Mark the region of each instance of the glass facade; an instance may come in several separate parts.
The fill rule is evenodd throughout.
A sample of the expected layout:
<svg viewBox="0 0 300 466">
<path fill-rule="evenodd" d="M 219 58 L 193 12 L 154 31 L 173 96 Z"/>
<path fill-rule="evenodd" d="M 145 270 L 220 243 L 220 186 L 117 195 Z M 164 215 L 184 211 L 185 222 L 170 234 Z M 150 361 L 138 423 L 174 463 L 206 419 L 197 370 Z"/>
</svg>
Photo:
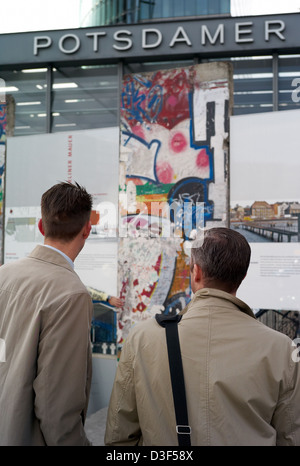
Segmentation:
<svg viewBox="0 0 300 466">
<path fill-rule="evenodd" d="M 230 0 L 135 0 L 102 0 L 101 2 L 94 0 L 91 2 L 81 1 L 80 9 L 81 25 L 83 27 L 118 24 L 131 24 L 145 21 L 169 18 L 210 15 L 230 14 Z"/>
<path fill-rule="evenodd" d="M 71 130 L 78 130 L 118 126 L 118 97 L 119 93 L 118 84 L 118 65 L 111 66 L 86 66 L 57 68 L 53 74 L 53 91 L 52 120 L 51 124 L 52 128 L 52 132 Z"/>
<path fill-rule="evenodd" d="M 276 109 L 274 105 L 274 92 L 276 92 L 276 76 L 273 71 L 274 63 L 272 54 L 265 56 L 233 57 L 221 60 L 230 60 L 233 65 L 234 97 L 234 101 L 233 114 L 236 115 L 248 113 L 258 113 L 271 111 Z M 214 59 L 208 61 L 216 61 Z"/>
<path fill-rule="evenodd" d="M 298 54 L 296 55 L 279 55 L 278 60 L 278 88 L 279 92 L 278 101 L 278 110 L 284 110 L 295 109 L 300 108 L 300 55 Z"/>
<path fill-rule="evenodd" d="M 8 71 L 2 71 L 0 77 L 6 81 L 6 93 L 13 95 L 15 102 L 15 124 L 14 135 L 18 136 L 61 131 L 91 129 L 119 125 L 119 103 L 120 91 L 119 84 L 124 74 L 187 66 L 193 65 L 197 61 L 191 60 L 181 60 L 179 61 L 166 61 L 125 63 L 121 65 L 75 66 L 56 68 L 28 69 Z M 300 55 L 275 55 L 221 58 L 215 58 L 204 61 L 224 60 L 233 63 L 234 98 L 233 115 L 293 109 L 300 109 Z"/>
<path fill-rule="evenodd" d="M 142 73 L 161 70 L 164 70 L 172 68 L 180 68 L 194 65 L 192 60 L 182 60 L 180 61 L 148 62 L 132 63 L 124 64 L 123 70 L 123 74 L 126 75 L 132 73 Z"/>
<path fill-rule="evenodd" d="M 37 69 L 29 69 L 6 71 L 1 71 L 0 76 L 6 83 L 5 93 L 13 96 L 15 103 L 15 122 L 14 135 L 38 134 L 47 132 L 46 118 L 47 116 L 47 68 Z"/>
</svg>

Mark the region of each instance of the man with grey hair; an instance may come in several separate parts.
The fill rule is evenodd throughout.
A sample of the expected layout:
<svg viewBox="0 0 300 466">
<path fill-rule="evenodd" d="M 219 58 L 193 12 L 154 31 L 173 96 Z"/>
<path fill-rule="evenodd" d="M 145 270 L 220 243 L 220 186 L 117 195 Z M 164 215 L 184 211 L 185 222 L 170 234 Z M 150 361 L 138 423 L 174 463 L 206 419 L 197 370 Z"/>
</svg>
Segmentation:
<svg viewBox="0 0 300 466">
<path fill-rule="evenodd" d="M 195 446 L 255 446 L 300 445 L 300 366 L 291 355 L 296 348 L 287 336 L 268 327 L 256 320 L 252 310 L 235 295 L 248 270 L 251 253 L 250 247 L 244 236 L 234 230 L 220 227 L 206 230 L 202 241 L 199 245 L 196 240 L 191 250 L 191 288 L 195 296 L 183 311 L 178 327 L 186 392 L 188 414 L 191 431 L 191 444 Z M 117 370 L 109 407 L 105 440 L 107 445 L 119 445 L 174 446 L 178 444 L 165 332 L 155 319 L 151 319 L 134 327 L 125 341 Z"/>
</svg>

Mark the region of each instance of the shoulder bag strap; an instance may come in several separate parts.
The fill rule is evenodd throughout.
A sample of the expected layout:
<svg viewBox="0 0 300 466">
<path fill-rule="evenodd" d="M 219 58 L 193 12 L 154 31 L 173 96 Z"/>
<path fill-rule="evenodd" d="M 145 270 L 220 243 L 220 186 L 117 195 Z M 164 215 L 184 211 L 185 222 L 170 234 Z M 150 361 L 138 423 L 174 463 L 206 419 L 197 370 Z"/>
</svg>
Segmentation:
<svg viewBox="0 0 300 466">
<path fill-rule="evenodd" d="M 182 316 L 177 315 L 173 316 L 165 316 L 161 314 L 156 314 L 156 319 L 158 323 L 166 329 L 166 337 L 172 387 L 176 419 L 176 430 L 178 438 L 178 442 L 180 446 L 190 446 L 191 444 L 190 433 L 191 435 L 191 429 L 188 422 L 188 416 L 187 411 L 184 378 L 181 355 L 177 324 L 181 320 Z"/>
</svg>

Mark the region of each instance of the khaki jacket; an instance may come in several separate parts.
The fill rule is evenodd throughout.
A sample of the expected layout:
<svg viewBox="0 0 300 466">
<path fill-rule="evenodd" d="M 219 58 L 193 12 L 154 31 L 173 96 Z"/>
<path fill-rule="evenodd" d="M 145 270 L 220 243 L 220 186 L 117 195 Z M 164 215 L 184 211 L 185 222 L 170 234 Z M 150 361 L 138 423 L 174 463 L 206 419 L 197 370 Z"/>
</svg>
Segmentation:
<svg viewBox="0 0 300 466">
<path fill-rule="evenodd" d="M 188 306 L 178 327 L 183 363 L 192 446 L 251 446 L 300 445 L 300 363 L 293 361 L 292 354 L 295 350 L 290 339 L 285 335 L 269 328 L 255 319 L 249 307 L 239 299 L 227 293 L 212 289 L 204 289 L 197 292 Z M 125 341 L 117 370 L 108 412 L 105 440 L 107 445 L 131 445 L 138 444 L 148 446 L 178 446 L 174 410 L 164 329 L 153 318 L 134 327 Z"/>
<path fill-rule="evenodd" d="M 0 362 L 0 445 L 6 446 L 39 445 L 89 445 L 83 426 L 88 403 L 91 379 L 91 358 L 90 329 L 92 314 L 92 300 L 86 288 L 65 258 L 57 251 L 38 245 L 28 257 L 0 267 L 0 341 L 2 348 Z"/>
</svg>

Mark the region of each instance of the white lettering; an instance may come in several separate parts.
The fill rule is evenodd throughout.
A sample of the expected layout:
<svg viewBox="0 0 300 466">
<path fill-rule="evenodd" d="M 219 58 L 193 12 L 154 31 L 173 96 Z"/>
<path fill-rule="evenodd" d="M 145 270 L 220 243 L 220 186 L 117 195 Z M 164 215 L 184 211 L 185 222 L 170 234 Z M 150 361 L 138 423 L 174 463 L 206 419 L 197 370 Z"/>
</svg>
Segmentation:
<svg viewBox="0 0 300 466">
<path fill-rule="evenodd" d="M 204 45 L 205 45 L 206 41 L 206 37 L 207 37 L 210 43 L 214 45 L 218 38 L 219 35 L 220 37 L 220 43 L 223 44 L 224 44 L 224 24 L 219 24 L 219 25 L 215 33 L 214 37 L 212 37 L 209 30 L 206 25 L 203 25 L 201 29 L 201 44 Z"/>
<path fill-rule="evenodd" d="M 241 38 L 240 35 L 245 34 L 250 34 L 252 33 L 252 29 L 241 29 L 241 28 L 249 26 L 251 26 L 254 24 L 251 22 L 244 22 L 242 23 L 236 23 L 235 26 L 235 42 L 238 43 L 253 42 L 254 39 L 250 37 L 246 38 Z"/>
<path fill-rule="evenodd" d="M 178 27 L 169 45 L 171 47 L 173 47 L 176 42 L 186 42 L 187 45 L 192 46 L 192 44 L 183 27 L 181 26 L 179 27 Z M 179 37 L 179 35 L 182 35 L 182 37 Z"/>
<path fill-rule="evenodd" d="M 0 363 L 2 362 L 6 362 L 6 347 L 5 340 L 1 338 L 0 339 Z"/>
<path fill-rule="evenodd" d="M 106 34 L 106 32 L 95 32 L 91 33 L 86 33 L 87 38 L 88 37 L 92 37 L 93 39 L 93 50 L 94 52 L 98 52 L 98 48 L 99 40 L 98 40 L 100 36 L 105 36 Z"/>
<path fill-rule="evenodd" d="M 292 91 L 292 100 L 294 103 L 298 103 L 300 100 L 300 96 L 298 95 L 300 91 L 300 78 L 294 78 L 292 82 L 292 86 L 297 88 Z M 299 87 L 295 87 L 298 85 L 299 85 Z"/>
<path fill-rule="evenodd" d="M 114 49 L 122 51 L 127 50 L 131 48 L 133 44 L 131 39 L 127 37 L 119 37 L 120 34 L 125 34 L 129 36 L 133 35 L 132 34 L 131 31 L 125 30 L 122 30 L 115 32 L 113 36 L 116 41 L 125 42 L 127 43 L 127 45 L 123 47 L 117 46 L 118 45 L 113 45 Z"/>
<path fill-rule="evenodd" d="M 115 450 L 113 450 L 113 453 L 107 453 L 106 458 L 107 461 L 131 461 L 136 464 L 139 460 L 141 453 L 132 453 L 122 452 L 118 452 Z"/>
<path fill-rule="evenodd" d="M 34 48 L 33 46 L 34 55 L 38 55 L 39 48 L 40 49 L 50 47 L 52 43 L 52 39 L 48 36 L 35 36 L 34 39 Z"/>
<path fill-rule="evenodd" d="M 143 29 L 142 32 L 142 47 L 145 48 L 153 48 L 157 47 L 161 44 L 162 40 L 162 32 L 157 29 Z M 156 34 L 157 38 L 156 42 L 151 43 L 147 43 L 147 37 L 148 33 L 155 34 Z"/>
<path fill-rule="evenodd" d="M 80 47 L 80 42 L 79 37 L 73 34 L 67 34 L 63 36 L 62 36 L 59 41 L 59 50 L 64 53 L 67 54 L 71 54 L 77 52 Z M 66 49 L 64 46 L 64 42 L 70 39 L 75 41 L 75 43 L 74 47 L 70 49 Z"/>
<path fill-rule="evenodd" d="M 140 41 L 137 44 L 138 38 L 131 29 L 123 29 L 115 30 L 113 34 L 114 43 L 108 45 L 114 49 L 123 52 L 128 51 L 134 47 L 137 52 L 141 50 L 163 48 L 162 53 L 166 54 L 173 48 L 178 44 L 182 43 L 186 46 L 198 48 L 200 42 L 202 46 L 211 45 L 220 46 L 225 44 L 225 37 L 227 24 L 215 22 L 212 26 L 211 23 L 203 24 L 201 21 L 199 25 L 200 31 L 200 37 L 194 45 L 189 36 L 195 26 L 189 23 L 182 26 L 178 26 L 175 22 L 169 39 L 165 39 L 164 25 L 160 25 L 156 27 L 143 27 L 139 37 Z M 269 20 L 264 22 L 263 27 L 263 32 L 258 30 L 259 25 L 255 21 L 239 22 L 230 22 L 232 31 L 234 30 L 234 36 L 235 44 L 244 44 L 256 42 L 257 48 L 263 48 L 262 42 L 264 38 L 264 43 L 274 40 L 286 41 L 284 32 L 286 28 L 286 23 L 282 20 Z M 107 50 L 107 42 L 112 38 L 103 30 L 75 34 L 70 32 L 64 31 L 61 36 L 57 38 L 59 51 L 68 55 L 74 54 L 79 51 L 85 37 L 92 41 L 92 52 L 97 53 L 104 48 L 104 43 Z M 55 42 L 50 35 L 41 35 L 33 37 L 33 52 L 34 56 L 46 53 L 47 49 L 53 49 Z M 105 37 L 107 38 L 102 44 L 101 39 Z"/>
<path fill-rule="evenodd" d="M 285 25 L 284 21 L 280 20 L 274 20 L 272 21 L 266 21 L 265 24 L 265 41 L 269 41 L 270 35 L 271 34 L 276 34 L 278 38 L 284 41 L 285 39 L 284 35 L 280 33 L 285 29 Z M 275 25 L 276 27 L 276 25 L 279 27 L 275 28 L 270 28 Z"/>
</svg>

